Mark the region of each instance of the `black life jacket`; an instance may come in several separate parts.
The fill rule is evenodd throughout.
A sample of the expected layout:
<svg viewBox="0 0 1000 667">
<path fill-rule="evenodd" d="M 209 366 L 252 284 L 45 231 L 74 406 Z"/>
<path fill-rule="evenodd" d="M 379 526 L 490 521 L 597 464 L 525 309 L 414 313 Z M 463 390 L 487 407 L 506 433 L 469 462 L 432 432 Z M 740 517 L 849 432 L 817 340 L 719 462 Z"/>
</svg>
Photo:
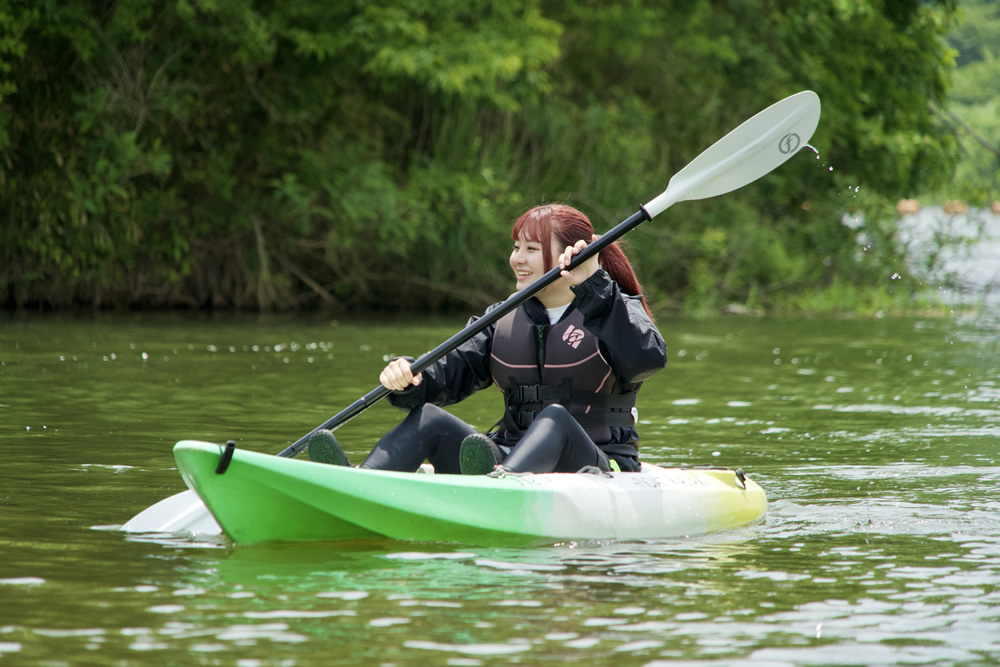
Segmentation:
<svg viewBox="0 0 1000 667">
<path fill-rule="evenodd" d="M 554 325 L 535 323 L 523 305 L 498 320 L 492 342 L 490 369 L 494 382 L 505 393 L 505 412 L 499 436 L 508 441 L 516 441 L 544 407 L 557 403 L 567 408 L 597 445 L 611 442 L 611 426 L 634 427 L 635 421 L 633 414 L 637 394 L 633 391 L 624 392 L 619 388 L 612 368 L 601 354 L 596 336 L 583 327 L 583 315 L 574 308 Z"/>
</svg>

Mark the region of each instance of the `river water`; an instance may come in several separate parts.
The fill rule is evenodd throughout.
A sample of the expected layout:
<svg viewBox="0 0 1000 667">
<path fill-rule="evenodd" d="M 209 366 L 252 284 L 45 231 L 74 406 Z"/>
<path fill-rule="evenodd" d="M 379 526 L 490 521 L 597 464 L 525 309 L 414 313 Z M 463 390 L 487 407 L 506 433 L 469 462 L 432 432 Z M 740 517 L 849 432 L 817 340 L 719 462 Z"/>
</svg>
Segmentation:
<svg viewBox="0 0 1000 667">
<path fill-rule="evenodd" d="M 639 398 L 643 457 L 651 462 L 741 466 L 767 491 L 771 506 L 759 525 L 707 536 L 620 544 L 566 544 L 519 550 L 422 543 L 280 544 L 237 548 L 222 539 L 124 535 L 116 528 L 141 509 L 184 488 L 170 456 L 175 440 L 236 440 L 243 447 L 275 453 L 373 387 L 389 355 L 422 353 L 461 327 L 462 319 L 345 322 L 180 315 L 0 315 L 0 664 L 65 664 L 544 664 L 567 660 L 596 664 L 996 664 L 1000 657 L 1000 317 L 983 310 L 932 319 L 664 319 L 660 324 L 672 354 L 668 368 L 648 383 Z M 380 403 L 338 431 L 348 453 L 357 460 L 402 414 Z M 455 408 L 457 415 L 485 427 L 497 419 L 498 397 L 490 390 Z"/>
</svg>

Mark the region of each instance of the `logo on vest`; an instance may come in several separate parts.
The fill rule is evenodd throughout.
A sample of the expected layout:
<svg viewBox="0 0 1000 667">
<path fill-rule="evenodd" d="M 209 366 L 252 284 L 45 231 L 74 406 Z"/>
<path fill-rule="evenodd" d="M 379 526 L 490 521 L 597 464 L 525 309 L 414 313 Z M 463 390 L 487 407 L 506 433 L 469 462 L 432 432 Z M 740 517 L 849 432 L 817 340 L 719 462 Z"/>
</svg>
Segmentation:
<svg viewBox="0 0 1000 667">
<path fill-rule="evenodd" d="M 562 340 L 575 349 L 579 346 L 585 335 L 585 333 L 581 328 L 576 328 L 570 324 L 562 336 Z"/>
</svg>

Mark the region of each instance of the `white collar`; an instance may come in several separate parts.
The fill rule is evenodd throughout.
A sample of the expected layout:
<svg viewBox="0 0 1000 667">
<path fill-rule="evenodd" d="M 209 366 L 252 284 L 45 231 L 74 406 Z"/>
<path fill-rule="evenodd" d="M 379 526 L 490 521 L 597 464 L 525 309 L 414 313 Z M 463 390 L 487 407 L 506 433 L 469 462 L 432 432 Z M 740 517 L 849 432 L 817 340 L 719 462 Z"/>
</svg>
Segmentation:
<svg viewBox="0 0 1000 667">
<path fill-rule="evenodd" d="M 570 304 L 569 303 L 562 306 L 554 308 L 547 308 L 546 310 L 551 326 L 557 323 L 568 308 Z"/>
</svg>

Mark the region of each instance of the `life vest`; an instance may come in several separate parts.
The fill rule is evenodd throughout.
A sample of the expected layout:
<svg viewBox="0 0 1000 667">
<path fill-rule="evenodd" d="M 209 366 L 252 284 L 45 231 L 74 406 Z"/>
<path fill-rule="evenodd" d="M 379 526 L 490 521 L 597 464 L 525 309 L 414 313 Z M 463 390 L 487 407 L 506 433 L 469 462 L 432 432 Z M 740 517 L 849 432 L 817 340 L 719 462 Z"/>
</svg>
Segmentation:
<svg viewBox="0 0 1000 667">
<path fill-rule="evenodd" d="M 490 369 L 494 382 L 505 394 L 505 411 L 500 436 L 509 441 L 516 441 L 544 407 L 557 403 L 567 408 L 597 445 L 611 442 L 611 426 L 634 427 L 635 391 L 621 392 L 613 370 L 600 351 L 597 338 L 583 326 L 583 314 L 574 308 L 554 325 L 535 323 L 523 305 L 497 321 L 492 343 Z"/>
</svg>

